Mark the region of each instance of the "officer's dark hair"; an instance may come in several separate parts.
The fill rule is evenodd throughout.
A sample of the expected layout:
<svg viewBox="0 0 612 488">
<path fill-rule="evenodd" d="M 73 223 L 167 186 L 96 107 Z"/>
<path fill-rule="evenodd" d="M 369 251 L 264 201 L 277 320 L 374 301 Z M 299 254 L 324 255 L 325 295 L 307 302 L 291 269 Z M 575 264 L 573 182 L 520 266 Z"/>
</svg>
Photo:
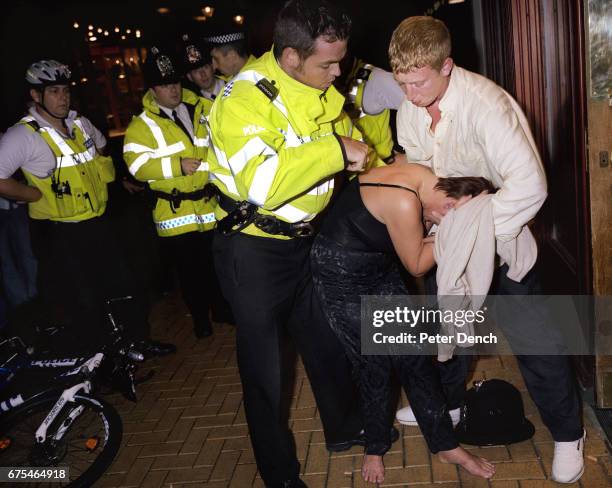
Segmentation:
<svg viewBox="0 0 612 488">
<path fill-rule="evenodd" d="M 483 192 L 490 193 L 495 193 L 497 190 L 493 184 L 488 179 L 481 177 L 449 177 L 445 178 L 440 178 L 433 189 L 442 191 L 450 198 L 458 199 L 464 196 L 477 196 Z"/>
<path fill-rule="evenodd" d="M 223 44 L 217 45 L 213 45 L 212 47 L 217 49 L 222 52 L 224 56 L 230 51 L 234 51 L 241 57 L 246 57 L 249 55 L 249 51 L 246 39 L 241 39 L 235 41 Z"/>
<path fill-rule="evenodd" d="M 328 42 L 334 42 L 338 40 L 347 40 L 350 34 L 351 20 L 347 13 L 339 7 L 325 0 L 289 0 L 280 11 L 275 27 L 273 37 L 274 47 L 273 51 L 276 58 L 280 58 L 285 48 L 294 48 L 303 60 L 313 54 L 315 41 L 318 37 L 322 37 Z"/>
</svg>

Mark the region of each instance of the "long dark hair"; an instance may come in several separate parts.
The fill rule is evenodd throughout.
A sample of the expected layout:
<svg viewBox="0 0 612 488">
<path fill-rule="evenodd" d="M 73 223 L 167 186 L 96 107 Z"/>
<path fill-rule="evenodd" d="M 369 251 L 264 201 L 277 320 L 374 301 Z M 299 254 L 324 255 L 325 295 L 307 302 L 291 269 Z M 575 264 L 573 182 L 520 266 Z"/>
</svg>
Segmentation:
<svg viewBox="0 0 612 488">
<path fill-rule="evenodd" d="M 449 197 L 456 199 L 470 195 L 474 197 L 483 192 L 490 193 L 494 193 L 498 190 L 489 180 L 483 177 L 449 177 L 445 178 L 440 178 L 434 188 L 434 190 L 439 190 L 444 192 Z"/>
</svg>

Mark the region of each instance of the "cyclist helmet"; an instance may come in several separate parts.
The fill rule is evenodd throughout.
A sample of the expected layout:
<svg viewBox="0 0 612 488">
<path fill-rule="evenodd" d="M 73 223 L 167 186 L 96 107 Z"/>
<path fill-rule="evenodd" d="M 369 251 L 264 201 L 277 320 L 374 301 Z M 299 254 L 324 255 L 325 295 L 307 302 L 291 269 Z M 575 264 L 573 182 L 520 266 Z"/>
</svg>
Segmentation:
<svg viewBox="0 0 612 488">
<path fill-rule="evenodd" d="M 41 60 L 31 64 L 26 72 L 25 78 L 27 82 L 35 87 L 43 88 L 47 86 L 69 84 L 71 76 L 71 72 L 68 66 L 55 60 Z"/>
</svg>

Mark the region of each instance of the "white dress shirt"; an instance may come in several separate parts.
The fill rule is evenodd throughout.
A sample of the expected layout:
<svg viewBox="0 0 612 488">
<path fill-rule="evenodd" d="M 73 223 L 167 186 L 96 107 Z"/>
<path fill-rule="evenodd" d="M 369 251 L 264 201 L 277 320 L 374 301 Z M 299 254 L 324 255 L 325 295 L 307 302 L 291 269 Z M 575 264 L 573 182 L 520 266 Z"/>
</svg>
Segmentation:
<svg viewBox="0 0 612 488">
<path fill-rule="evenodd" d="M 175 110 L 179 118 L 189 133 L 191 139 L 192 141 L 194 137 L 194 133 L 193 122 L 191 119 L 189 112 L 182 101 L 175 109 L 171 109 L 161 105 L 159 105 L 160 109 L 172 120 L 174 121 L 173 110 Z"/>
<path fill-rule="evenodd" d="M 405 150 L 408 160 L 429 166 L 437 176 L 481 176 L 490 180 L 500 189 L 492 198 L 495 235 L 499 240 L 508 241 L 516 237 L 524 225 L 534 217 L 546 199 L 547 187 L 543 166 L 526 118 L 515 100 L 498 85 L 484 77 L 454 65 L 448 88 L 439 103 L 441 118 L 433 133 L 431 129 L 432 120 L 425 107 L 417 107 L 407 100 L 402 103 L 397 116 L 398 141 Z"/>
</svg>

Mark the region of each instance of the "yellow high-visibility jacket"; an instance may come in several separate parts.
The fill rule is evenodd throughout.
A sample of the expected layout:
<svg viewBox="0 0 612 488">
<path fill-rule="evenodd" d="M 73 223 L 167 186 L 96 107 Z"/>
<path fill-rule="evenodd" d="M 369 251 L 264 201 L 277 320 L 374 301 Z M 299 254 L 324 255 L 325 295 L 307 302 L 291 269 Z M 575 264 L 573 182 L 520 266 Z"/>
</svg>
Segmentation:
<svg viewBox="0 0 612 488">
<path fill-rule="evenodd" d="M 172 120 L 162 112 L 150 91 L 143 97 L 143 112 L 132 119 L 127 129 L 124 140 L 123 155 L 130 172 L 137 180 L 149 183 L 151 189 L 169 194 L 176 192 L 190 193 L 203 189 L 209 180 L 208 164 L 207 160 L 209 140 L 206 119 L 212 105 L 211 101 L 199 96 L 188 90 L 182 89 L 182 101 L 192 115 L 194 134 L 193 140 Z M 195 231 L 210 231 L 215 225 L 214 209 L 217 200 L 183 200 L 177 209 L 166 199 L 158 198 L 152 215 L 159 236 L 173 236 Z M 203 161 L 194 175 L 183 175 L 180 162 L 182 158 L 194 158 Z"/>
<path fill-rule="evenodd" d="M 344 97 L 332 86 L 324 92 L 300 83 L 283 71 L 270 51 L 250 64 L 227 84 L 222 95 L 218 96 L 210 114 L 211 146 L 215 153 L 209 156 L 210 170 L 215 177 L 213 181 L 224 194 L 236 201 L 249 201 L 259 207 L 258 213 L 272 215 L 286 222 L 310 221 L 328 205 L 334 188 L 334 175 L 344 169 L 343 149 L 336 134 L 361 139 L 361 135 L 343 111 Z M 288 237 L 268 234 L 251 224 L 241 231 L 247 234 L 284 239 Z M 216 211 L 217 221 L 227 214 L 218 206 Z M 383 164 L 373 155 L 372 164 Z"/>
<path fill-rule="evenodd" d="M 40 178 L 22 169 L 28 184 L 39 189 L 43 197 L 39 200 L 28 204 L 29 215 L 32 219 L 62 221 L 83 221 L 102 215 L 105 211 L 108 198 L 107 184 L 115 179 L 115 171 L 112 159 L 98 153 L 92 138 L 86 132 L 79 118 L 74 119 L 73 138 L 64 138 L 52 127 L 40 127 L 32 116 L 23 117 L 20 122 L 39 134 L 50 147 L 56 158 L 56 168 L 51 176 Z M 53 189 L 54 182 L 71 190 L 58 195 Z"/>
</svg>

